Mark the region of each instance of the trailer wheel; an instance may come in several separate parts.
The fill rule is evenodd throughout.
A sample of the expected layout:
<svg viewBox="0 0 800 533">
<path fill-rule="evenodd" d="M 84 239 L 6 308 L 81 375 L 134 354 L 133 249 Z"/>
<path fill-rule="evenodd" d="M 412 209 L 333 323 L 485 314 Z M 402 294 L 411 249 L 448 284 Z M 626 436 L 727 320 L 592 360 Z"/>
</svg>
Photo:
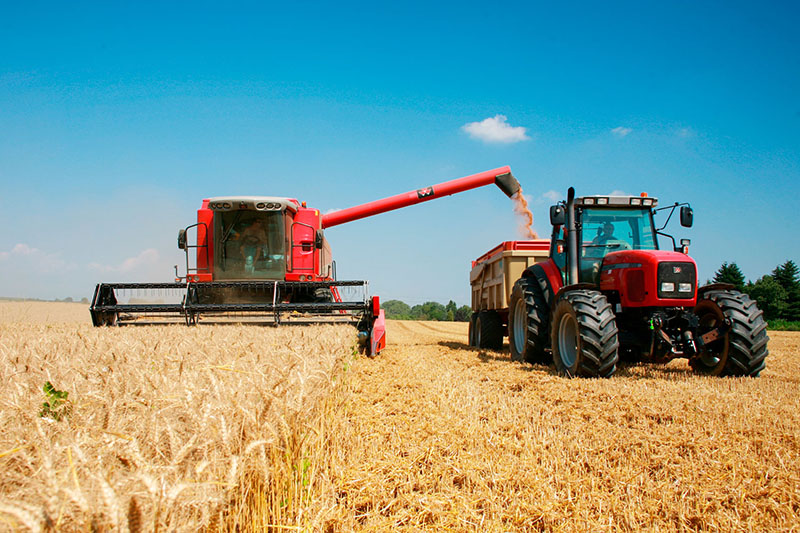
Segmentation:
<svg viewBox="0 0 800 533">
<path fill-rule="evenodd" d="M 468 338 L 468 345 L 471 347 L 475 347 L 478 345 L 475 341 L 476 326 L 475 325 L 478 314 L 477 312 L 473 312 L 470 317 L 469 321 Z"/>
<path fill-rule="evenodd" d="M 503 327 L 502 320 L 496 311 L 479 311 L 475 324 L 474 335 L 475 345 L 480 348 L 486 348 L 496 350 L 502 349 L 503 337 Z"/>
<path fill-rule="evenodd" d="M 703 294 L 694 311 L 699 320 L 699 335 L 721 326 L 727 318 L 730 322 L 730 329 L 719 339 L 709 344 L 695 357 L 690 360 L 690 364 L 694 371 L 705 375 L 724 376 L 747 376 L 756 377 L 765 367 L 765 359 L 768 354 L 767 344 L 769 339 L 766 331 L 767 325 L 763 317 L 763 313 L 747 295 L 735 290 L 716 290 Z"/>
<path fill-rule="evenodd" d="M 549 364 L 551 358 L 547 352 L 549 310 L 541 288 L 536 279 L 528 277 L 522 277 L 514 285 L 510 299 L 508 333 L 512 361 L 525 361 L 531 363 Z"/>
<path fill-rule="evenodd" d="M 559 373 L 566 377 L 609 377 L 615 372 L 618 359 L 618 331 L 612 307 L 602 293 L 592 290 L 575 290 L 564 293 L 556 304 L 552 319 L 551 340 L 554 362 Z"/>
</svg>

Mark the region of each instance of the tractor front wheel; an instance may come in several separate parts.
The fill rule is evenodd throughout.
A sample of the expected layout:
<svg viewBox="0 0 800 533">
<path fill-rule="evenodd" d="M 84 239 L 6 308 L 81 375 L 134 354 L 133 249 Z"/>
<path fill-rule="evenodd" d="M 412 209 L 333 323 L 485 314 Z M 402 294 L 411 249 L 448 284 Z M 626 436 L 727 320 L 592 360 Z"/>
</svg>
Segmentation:
<svg viewBox="0 0 800 533">
<path fill-rule="evenodd" d="M 512 361 L 525 361 L 532 363 L 549 364 L 550 357 L 546 350 L 548 338 L 548 326 L 549 310 L 545 300 L 543 292 L 536 279 L 529 277 L 522 277 L 514 285 L 510 299 L 508 333 Z"/>
<path fill-rule="evenodd" d="M 768 354 L 767 343 L 769 339 L 766 331 L 767 325 L 755 302 L 745 294 L 734 290 L 718 290 L 707 292 L 699 299 L 694 311 L 699 321 L 698 334 L 702 335 L 724 325 L 727 318 L 731 327 L 720 338 L 704 346 L 695 358 L 690 359 L 690 366 L 698 373 L 717 376 L 747 376 L 756 377 L 765 367 L 765 359 Z"/>
<path fill-rule="evenodd" d="M 567 292 L 561 295 L 555 307 L 551 322 L 551 343 L 554 362 L 559 373 L 566 377 L 610 377 L 615 372 L 618 359 L 618 331 L 613 310 L 604 295 L 598 291 L 581 289 Z"/>
</svg>

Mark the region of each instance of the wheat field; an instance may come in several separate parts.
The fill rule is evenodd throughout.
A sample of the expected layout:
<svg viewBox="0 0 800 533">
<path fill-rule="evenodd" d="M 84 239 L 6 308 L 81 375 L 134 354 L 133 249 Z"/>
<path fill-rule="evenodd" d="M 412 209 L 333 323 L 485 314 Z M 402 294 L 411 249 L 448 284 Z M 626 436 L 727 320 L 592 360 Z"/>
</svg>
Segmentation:
<svg viewBox="0 0 800 533">
<path fill-rule="evenodd" d="M 388 322 L 388 348 L 374 360 L 354 355 L 355 330 L 345 326 L 274 328 L 238 326 L 91 328 L 84 304 L 0 303 L 0 473 L 0 530 L 106 531 L 393 531 L 797 531 L 800 525 L 800 334 L 772 332 L 766 370 L 757 379 L 720 379 L 693 375 L 683 360 L 657 366 L 623 366 L 610 380 L 566 380 L 547 367 L 511 362 L 508 353 L 467 348 L 465 323 Z M 47 382 L 69 395 L 61 402 L 42 388 Z M 43 401 L 57 404 L 46 411 Z"/>
</svg>

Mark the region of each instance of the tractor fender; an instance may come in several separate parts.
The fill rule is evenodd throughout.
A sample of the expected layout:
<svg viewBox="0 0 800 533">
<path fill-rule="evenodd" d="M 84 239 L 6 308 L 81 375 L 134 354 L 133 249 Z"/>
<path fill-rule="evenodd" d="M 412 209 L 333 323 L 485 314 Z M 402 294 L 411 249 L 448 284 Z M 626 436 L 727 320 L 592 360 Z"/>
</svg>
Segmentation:
<svg viewBox="0 0 800 533">
<path fill-rule="evenodd" d="M 587 283 L 578 283 L 564 286 L 556 293 L 553 306 L 561 297 L 564 293 L 573 291 L 578 290 L 592 290 L 599 291 L 599 287 L 597 284 Z"/>
<path fill-rule="evenodd" d="M 697 292 L 698 300 L 701 295 L 707 292 L 715 290 L 735 290 L 736 288 L 733 284 L 725 283 L 713 283 L 700 287 L 698 287 Z"/>
<path fill-rule="evenodd" d="M 560 272 L 552 260 L 534 264 L 523 271 L 522 277 L 526 277 L 535 279 L 542 291 L 546 303 L 552 310 L 555 300 L 556 292 L 560 290 L 562 285 Z"/>
</svg>

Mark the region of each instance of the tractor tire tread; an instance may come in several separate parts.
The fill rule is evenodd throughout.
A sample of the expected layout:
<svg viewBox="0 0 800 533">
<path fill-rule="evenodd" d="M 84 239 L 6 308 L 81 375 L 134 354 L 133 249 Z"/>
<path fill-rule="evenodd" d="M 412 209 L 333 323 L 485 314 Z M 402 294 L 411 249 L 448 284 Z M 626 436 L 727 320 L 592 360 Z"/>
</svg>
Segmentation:
<svg viewBox="0 0 800 533">
<path fill-rule="evenodd" d="M 567 292 L 561 296 L 561 300 L 568 302 L 574 311 L 578 324 L 582 350 L 578 357 L 577 366 L 574 373 L 565 368 L 559 357 L 556 356 L 556 345 L 558 341 L 558 336 L 556 331 L 557 323 L 553 320 L 553 329 L 552 342 L 554 349 L 554 358 L 557 368 L 562 375 L 588 377 L 610 377 L 615 372 L 618 359 L 619 342 L 618 337 L 618 330 L 613 309 L 604 295 L 598 291 L 583 289 Z"/>
<path fill-rule="evenodd" d="M 549 338 L 549 309 L 544 292 L 538 280 L 529 276 L 522 276 L 515 284 L 512 290 L 512 298 L 521 292 L 526 305 L 527 315 L 527 346 L 516 358 L 512 335 L 512 316 L 509 317 L 509 342 L 512 359 L 525 361 L 532 364 L 548 364 L 552 359 L 547 350 Z M 514 309 L 512 303 L 510 309 Z"/>
<path fill-rule="evenodd" d="M 757 377 L 765 367 L 765 360 L 768 354 L 767 346 L 769 338 L 767 334 L 767 324 L 763 317 L 763 313 L 749 296 L 736 290 L 714 290 L 703 293 L 702 298 L 716 304 L 731 323 L 731 328 L 728 333 L 728 356 L 720 376 L 744 376 Z"/>
</svg>

